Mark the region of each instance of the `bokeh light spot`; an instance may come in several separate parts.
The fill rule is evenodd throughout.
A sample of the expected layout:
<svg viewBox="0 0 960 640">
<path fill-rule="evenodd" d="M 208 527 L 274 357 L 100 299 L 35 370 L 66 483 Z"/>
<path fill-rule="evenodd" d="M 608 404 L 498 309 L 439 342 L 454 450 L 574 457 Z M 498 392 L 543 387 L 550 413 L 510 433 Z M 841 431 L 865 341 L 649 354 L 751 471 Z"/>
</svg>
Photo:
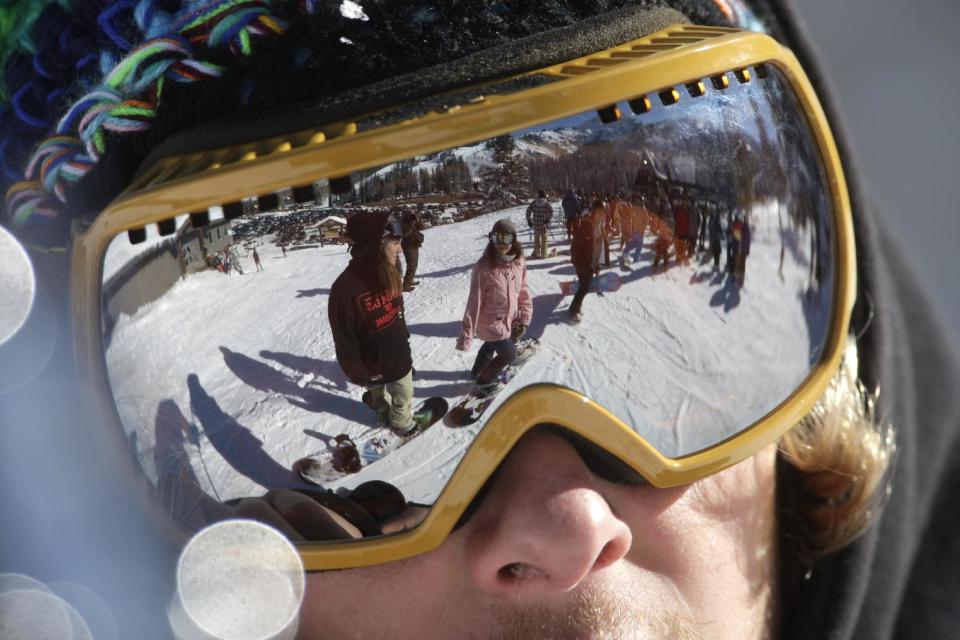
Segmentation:
<svg viewBox="0 0 960 640">
<path fill-rule="evenodd" d="M 62 599 L 44 590 L 10 590 L 0 594 L 0 636 L 5 640 L 86 640 L 90 635 L 76 635 L 69 607 Z"/>
<path fill-rule="evenodd" d="M 35 276 L 32 265 L 25 251 L 18 241 L 4 228 L 0 226 L 0 298 L 3 302 L 0 312 L 0 346 L 11 338 L 22 326 L 29 314 L 33 304 L 36 288 Z"/>
<path fill-rule="evenodd" d="M 177 598 L 170 612 L 171 623 L 178 635 L 183 639 L 214 638 L 221 640 L 257 640 L 294 638 L 305 586 L 305 575 L 299 555 L 291 543 L 278 531 L 261 523 L 248 520 L 231 520 L 213 525 L 200 532 L 188 543 L 179 560 L 177 574 Z"/>
<path fill-rule="evenodd" d="M 93 636 L 86 621 L 76 608 L 49 586 L 29 576 L 15 573 L 0 573 L 0 640 L 28 640 L 93 640 Z M 71 591 L 76 593 L 83 592 L 87 599 L 93 598 L 99 600 L 92 592 L 72 583 L 62 583 Z M 103 636 L 104 640 L 110 640 L 108 636 Z"/>
</svg>

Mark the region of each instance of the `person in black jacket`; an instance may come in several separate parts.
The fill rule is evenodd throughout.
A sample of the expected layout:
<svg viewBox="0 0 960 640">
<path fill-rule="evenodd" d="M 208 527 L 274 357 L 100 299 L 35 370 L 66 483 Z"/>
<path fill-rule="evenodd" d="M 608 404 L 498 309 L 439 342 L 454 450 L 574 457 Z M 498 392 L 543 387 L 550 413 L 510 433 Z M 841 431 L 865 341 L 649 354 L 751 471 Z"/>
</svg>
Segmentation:
<svg viewBox="0 0 960 640">
<path fill-rule="evenodd" d="M 335 344 L 338 363 L 351 382 L 366 387 L 365 401 L 392 430 L 403 434 L 417 427 L 412 410 L 413 386 L 409 332 L 405 323 L 400 276 L 396 266 L 401 247 L 402 227 L 395 217 L 385 212 L 357 213 L 348 220 L 346 231 L 352 242 L 351 261 L 332 286 L 328 308 L 329 321 Z"/>
<path fill-rule="evenodd" d="M 566 232 L 566 236 L 569 241 L 572 237 L 575 223 L 580 216 L 583 205 L 581 199 L 573 189 L 570 189 L 565 195 L 561 203 L 564 213 L 564 220 Z"/>
<path fill-rule="evenodd" d="M 402 240 L 401 244 L 405 263 L 405 268 L 403 280 L 403 291 L 409 292 L 420 282 L 415 279 L 418 263 L 418 254 L 424 240 L 423 230 L 424 226 L 421 220 L 419 211 L 405 211 L 401 217 L 402 231 Z"/>
</svg>

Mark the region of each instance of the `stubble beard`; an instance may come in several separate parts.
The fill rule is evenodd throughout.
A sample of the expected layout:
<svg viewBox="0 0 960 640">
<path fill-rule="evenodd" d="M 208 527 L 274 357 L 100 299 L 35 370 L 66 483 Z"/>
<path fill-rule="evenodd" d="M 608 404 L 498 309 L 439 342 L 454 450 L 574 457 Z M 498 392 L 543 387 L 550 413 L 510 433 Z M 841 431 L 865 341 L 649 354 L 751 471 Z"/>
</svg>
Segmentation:
<svg viewBox="0 0 960 640">
<path fill-rule="evenodd" d="M 607 587 L 590 587 L 581 589 L 560 608 L 542 605 L 500 604 L 490 607 L 490 616 L 496 628 L 488 633 L 471 635 L 471 640 L 704 640 L 704 636 L 698 631 L 696 622 L 686 613 L 676 609 L 648 604 L 623 592 L 616 592 Z"/>
</svg>

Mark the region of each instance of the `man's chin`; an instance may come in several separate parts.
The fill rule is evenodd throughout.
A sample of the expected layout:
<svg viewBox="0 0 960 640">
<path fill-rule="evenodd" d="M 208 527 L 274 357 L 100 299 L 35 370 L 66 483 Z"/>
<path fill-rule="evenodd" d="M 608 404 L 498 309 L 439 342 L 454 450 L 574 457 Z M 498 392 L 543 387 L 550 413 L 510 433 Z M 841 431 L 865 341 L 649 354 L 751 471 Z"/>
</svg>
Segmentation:
<svg viewBox="0 0 960 640">
<path fill-rule="evenodd" d="M 546 604 L 500 604 L 491 606 L 489 612 L 493 627 L 489 633 L 469 636 L 494 640 L 700 640 L 702 636 L 691 619 L 680 612 L 677 603 L 667 603 L 646 597 L 640 597 L 627 591 L 612 587 L 603 580 L 587 586 L 583 585 L 573 592 L 559 596 L 558 601 Z"/>
</svg>

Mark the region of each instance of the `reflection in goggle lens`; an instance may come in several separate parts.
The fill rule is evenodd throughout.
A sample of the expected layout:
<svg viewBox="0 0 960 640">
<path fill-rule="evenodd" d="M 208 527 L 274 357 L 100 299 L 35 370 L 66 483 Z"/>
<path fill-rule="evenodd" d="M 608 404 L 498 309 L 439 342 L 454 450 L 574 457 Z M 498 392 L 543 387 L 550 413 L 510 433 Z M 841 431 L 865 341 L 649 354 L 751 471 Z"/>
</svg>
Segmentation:
<svg viewBox="0 0 960 640">
<path fill-rule="evenodd" d="M 832 205 L 816 140 L 793 93 L 774 68 L 762 79 L 707 91 L 701 96 L 633 115 L 625 102 L 620 120 L 603 125 L 595 110 L 472 144 L 354 173 L 352 191 L 314 206 L 250 215 L 193 229 L 183 217 L 174 235 L 134 246 L 118 235 L 106 253 L 102 283 L 105 357 L 117 411 L 139 463 L 177 517 L 196 526 L 225 502 L 282 488 L 306 490 L 326 513 L 382 533 L 414 527 L 433 504 L 476 435 L 514 391 L 537 382 L 566 386 L 596 401 L 670 459 L 711 448 L 754 424 L 797 391 L 819 360 L 831 325 L 835 273 Z M 526 228 L 528 208 L 539 190 L 545 190 L 552 213 L 546 228 L 547 257 L 526 265 L 533 312 L 526 336 L 540 342 L 475 423 L 464 427 L 442 421 L 405 443 L 386 429 L 339 367 L 327 319 L 330 286 L 350 261 L 343 232 L 347 218 L 385 209 L 404 221 L 416 211 L 423 226 L 416 290 L 405 295 L 399 316 L 407 327 L 414 368 L 414 408 L 429 397 L 442 397 L 453 408 L 473 387 L 467 376 L 476 355 L 454 350 L 468 296 L 469 271 L 487 249 L 487 241 L 513 243 L 514 233 L 489 233 L 492 223 L 505 217 L 518 229 Z M 570 253 L 586 252 L 597 263 L 599 296 L 587 296 L 580 325 L 565 321 L 578 274 Z M 300 458 L 324 490 L 309 486 L 290 469 Z M 381 312 L 397 298 L 382 295 L 356 302 Z M 377 510 L 383 486 L 390 487 L 391 508 Z M 522 248 L 529 258 L 535 238 L 524 237 Z M 350 496 L 373 481 L 381 488 Z"/>
<path fill-rule="evenodd" d="M 502 245 L 509 245 L 514 242 L 515 236 L 512 232 L 491 232 L 488 237 L 492 243 Z"/>
<path fill-rule="evenodd" d="M 402 238 L 403 234 L 401 223 L 396 216 L 391 215 L 388 220 L 383 232 L 383 238 Z"/>
</svg>

